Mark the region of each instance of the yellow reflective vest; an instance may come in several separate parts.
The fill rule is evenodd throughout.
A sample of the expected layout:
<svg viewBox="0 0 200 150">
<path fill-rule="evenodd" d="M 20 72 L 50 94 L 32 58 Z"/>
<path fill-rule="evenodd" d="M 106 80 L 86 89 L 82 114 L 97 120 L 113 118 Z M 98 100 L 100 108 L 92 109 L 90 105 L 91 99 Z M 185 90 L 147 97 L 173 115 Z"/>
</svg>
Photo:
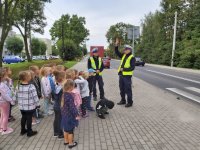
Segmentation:
<svg viewBox="0 0 200 150">
<path fill-rule="evenodd" d="M 99 65 L 97 69 L 95 62 L 95 61 L 93 57 L 90 57 L 90 58 L 92 69 L 97 70 L 95 69 L 99 70 L 100 70 L 100 69 L 102 65 L 102 60 L 99 56 L 98 60 L 99 58 Z M 99 74 L 101 77 L 102 73 L 102 72 L 100 72 Z M 97 73 L 93 74 L 96 75 L 96 74 Z"/>
<path fill-rule="evenodd" d="M 126 60 L 124 67 L 125 68 L 130 68 L 131 66 L 131 60 L 134 56 L 131 54 Z M 128 75 L 132 75 L 131 76 L 133 75 L 133 71 L 122 71 L 122 75 L 126 75 L 124 76 Z M 124 60 L 126 56 L 125 53 L 122 58 L 120 66 L 118 70 L 119 73 L 121 68 L 121 67 Z"/>
</svg>

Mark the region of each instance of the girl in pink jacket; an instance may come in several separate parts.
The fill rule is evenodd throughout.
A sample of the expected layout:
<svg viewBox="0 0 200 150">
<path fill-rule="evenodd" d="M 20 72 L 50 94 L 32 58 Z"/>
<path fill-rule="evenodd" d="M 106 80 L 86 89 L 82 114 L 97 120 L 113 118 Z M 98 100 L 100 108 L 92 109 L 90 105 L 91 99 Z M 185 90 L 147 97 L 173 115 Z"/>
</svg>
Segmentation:
<svg viewBox="0 0 200 150">
<path fill-rule="evenodd" d="M 3 84 L 2 79 L 3 77 L 5 72 L 4 72 L 5 70 L 1 68 L 0 69 L 0 113 L 1 111 L 0 118 L 0 133 L 3 135 L 8 134 L 13 132 L 13 129 L 8 127 L 8 122 L 10 107 L 10 103 L 13 104 L 14 104 L 14 102 L 11 98 L 8 91 L 9 91 L 9 87 L 4 83 Z"/>
</svg>

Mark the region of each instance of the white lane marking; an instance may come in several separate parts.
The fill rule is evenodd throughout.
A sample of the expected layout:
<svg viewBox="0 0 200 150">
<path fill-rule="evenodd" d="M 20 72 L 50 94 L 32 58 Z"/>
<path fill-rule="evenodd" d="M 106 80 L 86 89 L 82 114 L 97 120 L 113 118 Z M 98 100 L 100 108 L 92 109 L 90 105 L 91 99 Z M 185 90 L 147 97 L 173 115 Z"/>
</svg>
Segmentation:
<svg viewBox="0 0 200 150">
<path fill-rule="evenodd" d="M 195 83 L 200 84 L 200 81 L 198 81 L 190 79 L 177 76 L 175 76 L 173 75 L 160 72 L 151 70 L 146 70 L 153 73 L 160 74 L 166 76 L 173 77 L 174 78 L 183 80 Z"/>
<path fill-rule="evenodd" d="M 165 88 L 168 90 L 182 96 L 192 100 L 196 102 L 200 103 L 200 97 L 196 96 L 181 90 L 176 88 Z"/>
<path fill-rule="evenodd" d="M 199 88 L 191 87 L 187 87 L 185 88 L 191 91 L 195 91 L 194 92 L 200 93 L 200 89 Z"/>
</svg>

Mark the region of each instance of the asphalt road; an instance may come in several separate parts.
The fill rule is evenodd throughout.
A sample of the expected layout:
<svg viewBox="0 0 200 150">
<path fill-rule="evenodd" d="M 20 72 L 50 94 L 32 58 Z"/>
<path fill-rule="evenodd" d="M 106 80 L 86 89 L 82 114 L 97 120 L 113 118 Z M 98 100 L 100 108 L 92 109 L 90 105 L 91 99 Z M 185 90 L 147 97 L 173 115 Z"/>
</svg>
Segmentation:
<svg viewBox="0 0 200 150">
<path fill-rule="evenodd" d="M 169 69 L 157 67 L 148 66 L 146 65 L 145 67 L 141 67 L 137 66 L 134 72 L 134 76 L 137 78 L 144 80 L 144 81 L 149 83 L 162 89 L 166 90 L 175 94 L 177 94 L 177 98 L 178 97 L 186 99 L 189 99 L 197 102 L 200 103 L 200 74 L 191 73 L 180 71 L 176 71 Z M 117 69 L 120 63 L 120 61 L 115 60 L 111 60 L 111 68 Z"/>
</svg>

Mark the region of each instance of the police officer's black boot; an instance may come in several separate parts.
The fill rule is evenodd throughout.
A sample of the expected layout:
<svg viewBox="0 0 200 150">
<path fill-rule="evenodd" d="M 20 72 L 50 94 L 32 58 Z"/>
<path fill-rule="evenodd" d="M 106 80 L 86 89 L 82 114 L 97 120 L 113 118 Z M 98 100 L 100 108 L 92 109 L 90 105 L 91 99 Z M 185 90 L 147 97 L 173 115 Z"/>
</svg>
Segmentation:
<svg viewBox="0 0 200 150">
<path fill-rule="evenodd" d="M 122 105 L 126 104 L 126 102 L 121 100 L 118 104 L 117 102 L 118 105 Z"/>
<path fill-rule="evenodd" d="M 129 103 L 124 106 L 126 107 L 131 107 L 132 105 L 133 104 Z"/>
</svg>

